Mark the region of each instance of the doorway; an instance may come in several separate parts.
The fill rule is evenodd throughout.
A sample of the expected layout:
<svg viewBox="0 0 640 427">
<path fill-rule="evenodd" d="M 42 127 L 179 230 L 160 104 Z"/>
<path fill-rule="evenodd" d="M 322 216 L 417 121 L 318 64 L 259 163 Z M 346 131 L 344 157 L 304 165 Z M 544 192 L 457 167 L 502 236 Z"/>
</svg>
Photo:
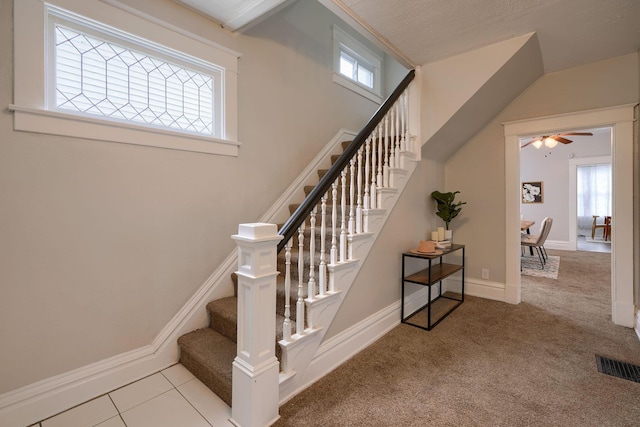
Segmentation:
<svg viewBox="0 0 640 427">
<path fill-rule="evenodd" d="M 521 199 L 520 214 L 526 221 L 533 222 L 535 230 L 545 217 L 553 218 L 553 224 L 545 246 L 552 249 L 569 250 L 597 248 L 601 243 L 606 252 L 610 252 L 610 239 L 601 242 L 603 234 L 600 227 L 597 242 L 592 242 L 591 231 L 594 213 L 600 215 L 599 222 L 604 221 L 604 216 L 611 216 L 611 127 L 574 129 L 559 137 L 562 143 L 555 142 L 550 148 L 544 144 L 532 145 L 531 141 L 536 142 L 540 135 L 521 139 L 520 164 L 520 179 L 521 183 L 538 183 L 540 193 L 536 199 L 528 200 L 524 197 Z M 583 187 L 578 184 L 587 177 L 592 180 Z M 607 170 L 602 164 L 609 164 Z M 576 248 L 579 242 L 582 248 Z"/>
<path fill-rule="evenodd" d="M 612 130 L 612 159 L 614 192 L 613 199 L 613 214 L 616 219 L 616 226 L 612 231 L 612 264 L 611 275 L 612 319 L 615 324 L 630 327 L 634 327 L 633 270 L 633 135 L 634 104 L 625 106 L 613 107 L 505 123 L 505 152 L 506 260 L 506 272 L 505 301 L 518 304 L 521 300 L 520 271 L 520 235 L 519 231 L 520 215 L 520 137 L 530 135 L 562 132 L 569 129 L 583 129 L 609 126 Z"/>
<path fill-rule="evenodd" d="M 612 177 L 612 164 L 611 155 L 570 159 L 569 164 L 570 188 L 571 197 L 570 202 L 571 211 L 570 216 L 575 219 L 570 223 L 570 246 L 578 251 L 611 253 L 612 209 L 613 194 Z"/>
</svg>

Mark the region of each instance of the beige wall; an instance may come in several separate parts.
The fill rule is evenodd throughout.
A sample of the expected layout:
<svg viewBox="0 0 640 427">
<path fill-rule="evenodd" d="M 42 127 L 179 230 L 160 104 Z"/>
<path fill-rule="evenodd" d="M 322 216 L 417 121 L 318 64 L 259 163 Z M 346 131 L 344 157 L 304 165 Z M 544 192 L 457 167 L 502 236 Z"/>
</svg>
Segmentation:
<svg viewBox="0 0 640 427">
<path fill-rule="evenodd" d="M 399 301 L 401 296 L 401 253 L 417 246 L 421 239 L 429 239 L 430 231 L 443 224 L 433 213 L 434 209 L 430 195 L 432 191 L 443 188 L 444 182 L 444 165 L 427 159 L 420 161 L 377 239 L 327 333 L 326 339 L 336 334 Z"/>
<path fill-rule="evenodd" d="M 237 158 L 12 131 L 12 115 L 5 107 L 13 102 L 12 0 L 2 0 L 0 12 L 0 106 L 0 288 L 0 393 L 150 344 L 160 331 L 235 247 L 231 237 L 239 223 L 257 221 L 339 128 L 358 131 L 375 110 L 376 105 L 331 81 L 332 54 L 331 25 L 339 20 L 314 0 L 301 0 L 243 34 L 233 36 L 207 20 L 167 0 L 124 0 L 127 4 L 240 52 L 239 69 L 239 138 L 242 144 Z"/>
<path fill-rule="evenodd" d="M 445 186 L 448 191 L 461 190 L 461 199 L 468 202 L 454 227 L 456 236 L 467 244 L 467 273 L 470 278 L 481 278 L 481 268 L 490 268 L 490 280 L 505 283 L 505 170 L 503 122 L 633 103 L 638 101 L 639 81 L 638 54 L 632 54 L 545 75 L 537 80 L 447 161 L 445 169 Z"/>
</svg>

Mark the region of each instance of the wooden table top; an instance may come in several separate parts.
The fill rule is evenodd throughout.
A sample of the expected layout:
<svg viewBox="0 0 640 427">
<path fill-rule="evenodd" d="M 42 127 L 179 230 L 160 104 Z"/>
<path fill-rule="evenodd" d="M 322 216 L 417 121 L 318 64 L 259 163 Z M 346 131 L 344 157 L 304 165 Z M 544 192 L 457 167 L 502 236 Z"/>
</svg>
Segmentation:
<svg viewBox="0 0 640 427">
<path fill-rule="evenodd" d="M 521 220 L 521 230 L 523 231 L 528 229 L 535 224 L 535 221 Z"/>
</svg>

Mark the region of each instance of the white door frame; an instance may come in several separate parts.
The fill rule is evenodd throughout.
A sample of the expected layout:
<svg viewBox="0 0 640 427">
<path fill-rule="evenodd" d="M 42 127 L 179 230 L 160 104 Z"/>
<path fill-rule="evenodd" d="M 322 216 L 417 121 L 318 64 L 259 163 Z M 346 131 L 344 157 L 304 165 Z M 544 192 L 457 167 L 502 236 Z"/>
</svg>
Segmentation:
<svg viewBox="0 0 640 427">
<path fill-rule="evenodd" d="M 613 216 L 616 222 L 612 230 L 611 288 L 612 296 L 612 321 L 616 324 L 633 328 L 635 311 L 633 288 L 634 284 L 633 223 L 633 140 L 634 108 L 636 104 L 619 106 L 509 122 L 504 123 L 505 145 L 506 265 L 505 301 L 516 304 L 521 302 L 520 260 L 520 137 L 539 134 L 555 133 L 577 129 L 611 126 L 612 130 Z"/>
<path fill-rule="evenodd" d="M 611 156 L 596 156 L 592 157 L 573 158 L 569 160 L 569 250 L 577 251 L 577 170 L 578 166 L 604 164 L 611 164 L 612 160 Z M 610 129 L 610 136 L 612 135 L 612 131 Z"/>
</svg>

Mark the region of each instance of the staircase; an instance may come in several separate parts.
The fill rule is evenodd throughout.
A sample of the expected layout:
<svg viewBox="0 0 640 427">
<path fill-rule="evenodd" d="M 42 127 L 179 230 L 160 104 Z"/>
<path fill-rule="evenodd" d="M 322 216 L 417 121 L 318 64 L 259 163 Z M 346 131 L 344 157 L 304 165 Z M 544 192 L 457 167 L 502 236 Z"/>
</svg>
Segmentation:
<svg viewBox="0 0 640 427">
<path fill-rule="evenodd" d="M 181 350 L 180 362 L 224 401 L 230 406 L 232 405 L 232 363 L 236 355 L 237 331 L 237 310 L 238 306 L 237 291 L 237 276 L 233 273 L 232 278 L 234 285 L 234 296 L 219 299 L 209 302 L 206 307 L 209 318 L 209 326 L 186 334 L 177 340 Z M 285 276 L 279 275 L 277 281 L 276 318 L 276 337 L 282 337 L 283 326 L 285 318 Z M 285 252 L 281 251 L 277 257 L 279 271 L 284 271 L 286 263 Z M 298 301 L 298 287 L 293 287 L 291 291 L 291 300 Z M 311 256 L 308 246 L 303 252 L 303 258 L 308 261 Z M 304 240 L 309 241 L 311 230 L 305 227 L 304 234 Z M 301 205 L 292 203 L 289 207 L 291 215 Z M 280 361 L 281 347 L 275 342 L 276 356 Z M 291 264 L 297 264 L 299 255 L 293 254 L 290 260 Z M 305 270 L 302 280 L 306 284 L 309 280 L 309 271 Z M 322 178 L 329 170 L 321 168 L 318 172 L 318 177 Z M 313 190 L 314 186 L 304 186 L 306 197 Z M 330 162 L 334 165 L 339 156 L 333 153 Z M 315 266 L 320 264 L 320 255 L 315 253 Z M 290 319 L 295 322 L 296 318 L 296 311 L 292 310 Z M 343 150 L 353 141 L 343 141 L 342 146 Z M 298 270 L 291 277 L 293 281 L 298 281 Z M 320 246 L 321 236 L 316 235 L 316 246 Z M 299 240 L 295 235 L 293 244 L 297 247 Z M 337 215 L 338 221 L 341 221 L 341 216 Z M 348 185 L 344 191 L 350 191 Z"/>
<path fill-rule="evenodd" d="M 342 141 L 342 155 L 334 154 L 331 158 L 332 168 L 317 170 L 319 183 L 303 187 L 306 197 L 302 203 L 289 205 L 290 218 L 278 228 L 282 239 L 277 248 L 277 269 L 280 274 L 275 279 L 275 311 L 269 319 L 275 322 L 275 351 L 264 346 L 262 352 L 272 352 L 279 362 L 279 389 L 274 390 L 276 402 L 301 386 L 294 381 L 309 365 L 342 301 L 415 166 L 419 153 L 410 129 L 409 110 L 409 86 L 414 74 L 412 70 L 353 141 Z M 181 352 L 180 362 L 230 406 L 236 411 L 232 404 L 246 408 L 245 396 L 255 404 L 255 391 L 241 389 L 258 381 L 244 381 L 242 387 L 233 384 L 234 369 L 241 369 L 249 376 L 264 369 L 266 359 L 248 353 L 259 353 L 254 346 L 245 344 L 247 335 L 255 340 L 272 335 L 274 327 L 249 321 L 260 330 L 243 330 L 243 325 L 238 325 L 238 307 L 256 311 L 255 318 L 264 318 L 264 307 L 274 303 L 258 298 L 247 304 L 238 299 L 238 277 L 233 274 L 234 295 L 208 302 L 209 326 L 182 335 L 178 340 Z M 243 334 L 245 346 L 241 363 L 234 367 L 240 355 L 237 342 L 239 334 Z M 244 422 L 253 425 L 270 424 L 273 416 L 257 422 Z M 247 360 L 255 360 L 258 366 L 249 366 Z M 265 412 L 258 409 L 256 415 Z"/>
</svg>

